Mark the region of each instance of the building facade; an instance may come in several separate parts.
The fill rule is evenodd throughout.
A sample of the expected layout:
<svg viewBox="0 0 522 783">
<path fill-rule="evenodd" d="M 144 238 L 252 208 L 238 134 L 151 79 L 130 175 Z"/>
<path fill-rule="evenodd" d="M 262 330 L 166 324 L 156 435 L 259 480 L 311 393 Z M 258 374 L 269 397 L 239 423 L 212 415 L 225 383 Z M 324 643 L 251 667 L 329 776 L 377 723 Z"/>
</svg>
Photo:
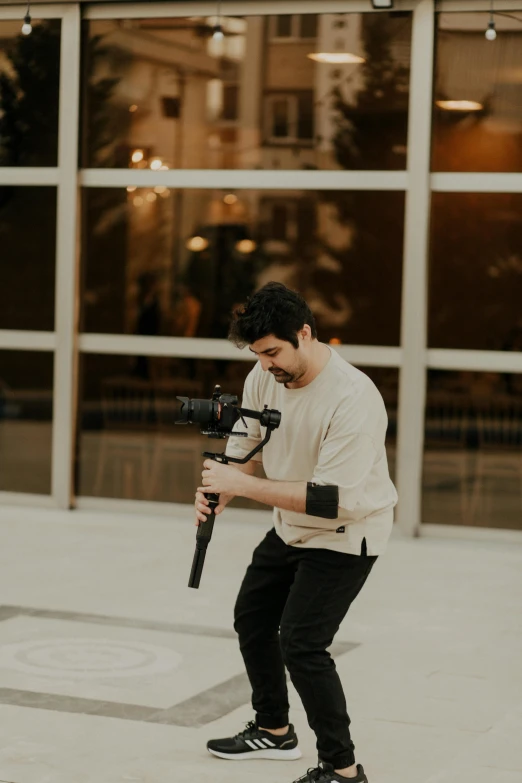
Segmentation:
<svg viewBox="0 0 522 783">
<path fill-rule="evenodd" d="M 522 140 L 522 2 L 496 0 L 493 13 L 482 0 L 398 0 L 391 10 L 375 11 L 368 1 L 242 2 L 79 3 L 33 4 L 30 35 L 20 33 L 26 7 L 0 4 L 0 502 L 59 507 L 172 511 L 172 504 L 192 503 L 206 443 L 195 427 L 176 427 L 177 395 L 209 398 L 216 383 L 239 396 L 252 359 L 226 342 L 230 310 L 268 280 L 278 280 L 301 291 L 313 307 L 320 338 L 372 377 L 382 392 L 389 414 L 388 455 L 400 498 L 396 522 L 408 534 L 517 536 L 522 529 Z M 498 37 L 484 37 L 491 19 Z"/>
</svg>

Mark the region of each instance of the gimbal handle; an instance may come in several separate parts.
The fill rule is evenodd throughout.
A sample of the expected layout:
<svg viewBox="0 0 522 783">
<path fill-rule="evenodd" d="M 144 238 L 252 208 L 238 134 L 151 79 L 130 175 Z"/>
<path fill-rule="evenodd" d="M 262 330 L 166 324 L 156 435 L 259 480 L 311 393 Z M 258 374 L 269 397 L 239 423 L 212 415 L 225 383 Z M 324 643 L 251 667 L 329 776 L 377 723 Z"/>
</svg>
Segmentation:
<svg viewBox="0 0 522 783">
<path fill-rule="evenodd" d="M 196 549 L 194 555 L 188 586 L 197 589 L 199 588 L 200 581 L 208 545 L 212 537 L 215 519 L 215 510 L 219 504 L 219 494 L 215 493 L 204 493 L 208 501 L 211 512 L 208 516 L 206 522 L 200 522 L 198 528 L 196 536 Z M 203 456 L 213 459 L 218 456 L 217 454 L 204 453 Z M 221 457 L 220 462 L 227 464 L 228 458 L 224 455 L 219 455 Z"/>
<path fill-rule="evenodd" d="M 209 506 L 211 511 L 206 521 L 199 524 L 196 536 L 196 548 L 189 580 L 188 587 L 198 589 L 199 586 L 208 545 L 212 537 L 215 519 L 215 510 L 219 504 L 219 494 L 213 493 L 204 493 L 209 502 Z M 265 437 L 261 443 L 245 457 L 240 459 L 228 456 L 222 453 L 216 453 L 204 452 L 203 456 L 214 460 L 224 464 L 231 462 L 238 464 L 245 464 L 269 442 L 273 430 L 279 425 L 279 421 L 276 423 L 267 423 L 267 431 Z"/>
</svg>

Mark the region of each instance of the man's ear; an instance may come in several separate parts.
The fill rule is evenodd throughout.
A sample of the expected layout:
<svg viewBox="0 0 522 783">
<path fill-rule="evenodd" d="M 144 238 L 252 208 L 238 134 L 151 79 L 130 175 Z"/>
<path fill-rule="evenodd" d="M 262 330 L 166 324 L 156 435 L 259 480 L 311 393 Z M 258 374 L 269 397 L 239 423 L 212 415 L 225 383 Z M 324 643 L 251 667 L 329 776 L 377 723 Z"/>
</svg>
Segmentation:
<svg viewBox="0 0 522 783">
<path fill-rule="evenodd" d="M 307 340 L 311 340 L 312 336 L 312 333 L 311 328 L 308 324 L 304 324 L 302 328 L 298 333 L 300 337 L 304 340 L 309 339 Z"/>
</svg>

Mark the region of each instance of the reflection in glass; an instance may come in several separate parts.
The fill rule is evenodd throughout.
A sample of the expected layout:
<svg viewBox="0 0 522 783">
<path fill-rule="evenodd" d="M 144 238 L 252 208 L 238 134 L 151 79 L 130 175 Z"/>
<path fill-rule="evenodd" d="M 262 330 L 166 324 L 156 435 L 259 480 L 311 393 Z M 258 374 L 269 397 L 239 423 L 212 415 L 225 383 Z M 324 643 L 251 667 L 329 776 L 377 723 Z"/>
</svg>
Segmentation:
<svg viewBox="0 0 522 783">
<path fill-rule="evenodd" d="M 411 14 L 298 14 L 267 17 L 223 17 L 224 40 L 216 42 L 211 31 L 217 19 L 201 17 L 84 22 L 85 45 L 84 90 L 86 112 L 82 146 L 82 166 L 152 168 L 155 160 L 160 168 L 241 169 L 406 169 L 406 150 L 411 32 Z M 311 60 L 309 54 L 342 50 L 358 54 L 359 62 L 330 65 Z"/>
<path fill-rule="evenodd" d="M 429 278 L 429 346 L 435 348 L 452 348 L 494 350 L 520 350 L 522 327 L 522 226 L 521 220 L 522 194 L 488 194 L 432 193 L 430 274 Z"/>
<path fill-rule="evenodd" d="M 196 488 L 200 485 L 203 450 L 220 451 L 226 446 L 225 441 L 210 440 L 201 434 L 199 425 L 176 426 L 180 405 L 175 396 L 209 399 L 217 382 L 225 393 L 237 394 L 241 402 L 244 380 L 254 364 L 250 361 L 211 360 L 155 357 L 133 357 L 86 354 L 81 357 L 81 388 L 80 392 L 77 491 L 78 495 L 183 503 L 193 503 Z M 387 451 L 392 479 L 395 471 L 395 451 L 398 373 L 396 369 L 362 367 L 362 371 L 369 375 L 376 384 L 384 398 L 389 417 Z M 239 497 L 232 504 L 244 508 L 263 508 L 267 507 Z M 150 380 L 144 379 L 141 369 L 146 362 Z"/>
<path fill-rule="evenodd" d="M 496 528 L 522 529 L 522 460 L 520 455 L 522 444 L 522 374 L 435 371 L 428 372 L 428 387 L 426 411 L 422 519 L 424 523 L 467 525 Z"/>
<path fill-rule="evenodd" d="M 61 20 L 33 20 L 31 35 L 21 35 L 21 21 L 0 20 L 0 166 L 57 166 L 57 153 Z"/>
<path fill-rule="evenodd" d="M 522 172 L 522 87 L 519 76 L 522 65 L 522 26 L 519 20 L 503 14 L 495 14 L 495 24 L 498 34 L 497 41 L 486 41 L 485 34 L 490 17 L 488 13 L 440 13 L 437 17 L 435 96 L 433 127 L 432 170 L 438 171 L 481 172 Z"/>
<path fill-rule="evenodd" d="M 297 289 L 307 298 L 316 316 L 321 339 L 361 344 L 399 345 L 399 334 L 404 208 L 404 194 L 395 192 L 211 191 L 194 190 L 172 191 L 161 187 L 146 189 L 85 189 L 84 194 L 85 229 L 83 233 L 83 331 L 94 332 L 226 338 L 231 310 L 257 288 L 274 279 Z"/>
<path fill-rule="evenodd" d="M 82 495 L 184 503 L 193 503 L 196 488 L 200 485 L 203 458 L 201 453 L 206 450 L 221 452 L 226 445 L 225 441 L 210 440 L 201 434 L 199 425 L 176 426 L 180 405 L 175 396 L 210 399 L 215 383 L 221 384 L 224 393 L 236 394 L 241 398 L 244 380 L 253 365 L 251 361 L 236 361 L 90 355 L 83 355 L 81 362 L 82 379 L 79 420 L 78 467 L 77 493 Z M 243 507 L 256 507 L 249 501 L 238 499 L 237 504 Z M 154 380 L 144 380 L 142 370 L 145 363 L 148 368 L 148 375 Z"/>
<path fill-rule="evenodd" d="M 358 369 L 368 375 L 375 384 L 382 396 L 384 401 L 388 416 L 388 427 L 386 437 L 386 450 L 391 480 L 395 482 L 396 470 L 396 454 L 398 399 L 399 371 L 397 368 L 388 368 L 359 366 Z"/>
<path fill-rule="evenodd" d="M 53 354 L 40 352 L 0 350 L 0 491 L 23 493 L 51 494 L 52 417 L 53 391 Z"/>
<path fill-rule="evenodd" d="M 56 222 L 56 188 L 40 187 L 0 186 L 0 329 L 33 330 L 53 331 L 54 325 Z"/>
</svg>

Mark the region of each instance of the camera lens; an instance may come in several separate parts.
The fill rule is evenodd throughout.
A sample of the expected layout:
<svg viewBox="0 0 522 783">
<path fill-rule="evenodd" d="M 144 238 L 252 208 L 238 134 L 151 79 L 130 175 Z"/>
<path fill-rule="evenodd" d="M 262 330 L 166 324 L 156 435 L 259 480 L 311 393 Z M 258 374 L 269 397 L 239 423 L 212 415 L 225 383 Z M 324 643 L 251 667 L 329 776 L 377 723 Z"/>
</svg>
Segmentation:
<svg viewBox="0 0 522 783">
<path fill-rule="evenodd" d="M 205 424 L 217 421 L 218 417 L 218 404 L 210 400 L 196 399 L 192 400 L 191 421 L 196 423 Z"/>
<path fill-rule="evenodd" d="M 178 423 L 182 424 L 191 423 L 209 424 L 218 420 L 219 416 L 219 408 L 218 403 L 211 400 L 197 399 L 191 399 L 184 397 L 176 397 L 181 402 L 180 419 Z"/>
</svg>

